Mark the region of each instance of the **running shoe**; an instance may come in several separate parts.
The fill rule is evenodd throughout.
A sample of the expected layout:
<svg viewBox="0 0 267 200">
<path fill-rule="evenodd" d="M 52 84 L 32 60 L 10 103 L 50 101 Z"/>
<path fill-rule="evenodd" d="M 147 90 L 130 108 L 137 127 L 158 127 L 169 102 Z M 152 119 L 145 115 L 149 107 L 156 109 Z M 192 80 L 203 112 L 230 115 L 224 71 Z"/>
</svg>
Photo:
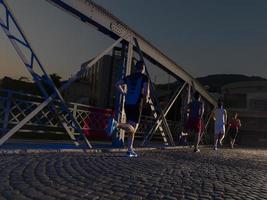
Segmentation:
<svg viewBox="0 0 267 200">
<path fill-rule="evenodd" d="M 199 153 L 200 151 L 200 149 L 196 148 L 194 150 L 195 153 Z"/>
<path fill-rule="evenodd" d="M 138 156 L 132 149 L 131 151 L 127 151 L 127 156 L 130 158 L 134 157 L 138 157 Z"/>
<path fill-rule="evenodd" d="M 213 149 L 214 149 L 215 151 L 219 149 L 215 146 Z"/>
<path fill-rule="evenodd" d="M 105 130 L 108 136 L 111 136 L 114 131 L 117 130 L 117 122 L 114 118 L 110 118 L 108 122 L 108 125 L 106 129 Z"/>
</svg>

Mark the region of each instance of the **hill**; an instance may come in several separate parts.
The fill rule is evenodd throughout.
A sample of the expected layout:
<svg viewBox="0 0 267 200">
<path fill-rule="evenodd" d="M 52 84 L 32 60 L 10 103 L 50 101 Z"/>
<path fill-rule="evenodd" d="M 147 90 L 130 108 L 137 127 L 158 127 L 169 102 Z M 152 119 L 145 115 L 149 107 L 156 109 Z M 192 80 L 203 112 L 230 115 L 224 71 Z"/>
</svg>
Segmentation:
<svg viewBox="0 0 267 200">
<path fill-rule="evenodd" d="M 200 82 L 200 83 L 208 88 L 209 92 L 221 92 L 221 87 L 227 84 L 244 81 L 266 81 L 267 79 L 265 79 L 261 77 L 253 76 L 249 76 L 237 74 L 217 74 L 213 75 L 209 75 L 204 77 L 200 77 L 196 79 Z"/>
</svg>

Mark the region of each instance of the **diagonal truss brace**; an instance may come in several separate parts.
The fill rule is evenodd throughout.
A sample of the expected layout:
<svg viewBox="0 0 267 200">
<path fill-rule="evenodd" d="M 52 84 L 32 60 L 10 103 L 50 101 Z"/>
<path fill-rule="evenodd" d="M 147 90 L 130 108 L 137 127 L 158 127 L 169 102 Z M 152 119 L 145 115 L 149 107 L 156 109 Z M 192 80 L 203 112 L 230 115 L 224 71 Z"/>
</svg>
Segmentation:
<svg viewBox="0 0 267 200">
<path fill-rule="evenodd" d="M 157 130 L 162 123 L 163 122 L 162 115 L 159 115 L 156 120 L 156 124 L 154 124 L 154 125 L 146 135 L 142 143 L 143 146 L 147 144 L 151 139 L 153 135 Z M 184 89 L 186 87 L 187 83 L 184 83 L 174 94 L 170 100 L 167 106 L 164 110 L 163 112 L 163 116 L 166 117 L 166 116 L 176 100 Z"/>
<path fill-rule="evenodd" d="M 157 98 L 155 93 L 155 89 L 153 85 L 153 84 L 148 84 L 150 85 L 150 89 L 151 93 L 149 94 L 152 94 L 152 98 L 156 107 L 159 112 L 159 116 L 163 117 L 162 118 L 163 123 L 165 130 L 166 134 L 167 133 L 169 141 L 170 144 L 174 146 L 175 145 L 171 132 L 169 128 L 169 126 L 162 110 L 159 102 Z M 145 63 L 143 55 L 141 50 L 139 46 L 139 44 L 136 38 L 133 38 L 135 45 L 139 54 L 141 60 Z M 146 66 L 145 68 L 147 76 L 148 74 L 149 82 L 151 83 L 151 80 Z M 165 138 L 165 134 L 162 134 L 163 138 Z M 162 125 L 160 123 L 158 127 Z M 157 120 L 156 123 L 158 122 Z M 157 117 L 156 115 L 155 117 Z"/>
</svg>

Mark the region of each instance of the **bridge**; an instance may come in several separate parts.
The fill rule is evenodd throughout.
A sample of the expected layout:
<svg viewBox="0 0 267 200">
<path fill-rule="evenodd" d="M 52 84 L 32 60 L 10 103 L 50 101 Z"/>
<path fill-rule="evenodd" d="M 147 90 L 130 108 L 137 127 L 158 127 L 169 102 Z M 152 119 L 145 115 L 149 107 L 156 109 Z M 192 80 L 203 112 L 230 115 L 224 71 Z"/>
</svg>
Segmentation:
<svg viewBox="0 0 267 200">
<path fill-rule="evenodd" d="M 20 95 L 10 92 L 3 92 L 4 96 L 1 97 L 2 104 L 1 111 L 2 137 L 0 140 L 0 146 L 17 132 L 26 128 L 37 132 L 48 130 L 46 127 L 52 128 L 63 128 L 75 145 L 79 145 L 77 135 L 82 138 L 89 148 L 93 147 L 85 133 L 84 127 L 90 127 L 95 123 L 86 124 L 86 118 L 90 119 L 89 114 L 90 110 L 89 105 L 85 105 L 69 104 L 63 97 L 62 93 L 68 89 L 74 82 L 90 72 L 88 71 L 104 56 L 115 48 L 119 48 L 121 60 L 120 73 L 120 78 L 125 76 L 131 73 L 132 63 L 136 60 L 143 60 L 146 65 L 146 73 L 150 77 L 152 94 L 149 103 L 151 111 L 151 116 L 144 116 L 145 122 L 147 129 L 138 131 L 144 133 L 142 145 L 147 145 L 154 135 L 160 135 L 164 144 L 174 146 L 175 144 L 170 126 L 180 127 L 183 122 L 185 114 L 182 107 L 190 101 L 192 91 L 198 91 L 204 99 L 206 103 L 206 111 L 205 115 L 206 127 L 208 126 L 212 111 L 216 105 L 215 101 L 209 94 L 202 85 L 197 82 L 194 78 L 181 67 L 140 35 L 130 28 L 109 12 L 94 2 L 89 0 L 72 0 L 68 1 L 60 0 L 47 0 L 47 2 L 65 12 L 77 18 L 83 23 L 96 27 L 100 34 L 104 34 L 113 39 L 114 43 L 110 46 L 87 62 L 81 64 L 77 73 L 72 77 L 61 87 L 58 89 L 30 44 L 30 40 L 27 37 L 6 0 L 0 0 L 1 13 L 0 24 L 2 29 L 13 46 L 39 89 L 42 97 L 29 97 L 25 99 L 25 95 Z M 149 68 L 150 64 L 166 72 L 175 80 L 173 83 L 175 89 L 168 98 L 163 107 L 161 102 L 157 93 L 157 85 L 152 82 L 150 75 L 151 71 Z M 122 96 L 116 93 L 115 108 L 115 117 L 120 121 L 124 121 L 125 117 L 122 107 L 124 100 Z M 181 117 L 179 121 L 171 122 L 166 117 L 173 106 L 179 99 L 180 105 L 179 110 Z M 116 136 L 117 141 L 124 141 L 124 132 L 120 131 Z M 107 116 L 104 116 L 99 120 L 105 123 Z M 44 128 L 44 130 L 37 130 L 38 126 Z M 82 107 L 86 109 L 79 110 L 78 107 Z M 94 111 L 96 116 L 100 114 Z M 105 126 L 101 126 L 103 131 Z M 96 129 L 92 126 L 92 130 Z"/>
</svg>

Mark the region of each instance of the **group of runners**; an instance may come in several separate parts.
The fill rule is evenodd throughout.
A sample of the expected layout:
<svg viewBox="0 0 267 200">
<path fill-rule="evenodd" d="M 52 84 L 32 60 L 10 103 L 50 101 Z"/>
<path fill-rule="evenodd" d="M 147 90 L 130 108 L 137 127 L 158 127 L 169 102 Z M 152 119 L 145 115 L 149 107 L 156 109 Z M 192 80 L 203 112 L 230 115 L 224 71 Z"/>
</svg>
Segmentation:
<svg viewBox="0 0 267 200">
<path fill-rule="evenodd" d="M 135 72 L 127 76 L 120 80 L 116 84 L 116 88 L 125 98 L 124 112 L 125 112 L 127 121 L 124 123 L 119 123 L 113 118 L 110 119 L 106 130 L 108 134 L 111 134 L 119 129 L 123 129 L 128 135 L 128 146 L 127 157 L 138 157 L 133 147 L 134 137 L 138 127 L 142 111 L 142 107 L 143 103 L 148 103 L 150 94 L 149 79 L 145 72 L 145 64 L 141 61 L 137 61 L 135 65 Z M 194 135 L 194 152 L 200 152 L 199 145 L 201 138 L 204 133 L 204 125 L 203 120 L 204 108 L 204 104 L 201 100 L 201 96 L 198 92 L 194 92 L 194 99 L 186 106 L 186 110 L 188 114 L 188 118 L 185 124 L 185 130 L 190 134 Z M 221 146 L 225 135 L 225 127 L 227 123 L 227 113 L 223 106 L 222 101 L 218 100 L 218 106 L 213 114 L 213 118 L 215 122 L 214 150 L 217 150 L 218 146 L 218 142 Z M 228 130 L 229 128 L 230 142 L 231 148 L 233 148 L 238 131 L 241 125 L 241 123 L 238 117 L 237 113 L 235 113 L 232 119 L 229 123 Z"/>
<path fill-rule="evenodd" d="M 241 122 L 239 118 L 237 113 L 234 113 L 231 120 L 227 124 L 227 113 L 226 109 L 224 109 L 222 100 L 218 100 L 218 104 L 216 110 L 212 113 L 212 117 L 214 121 L 214 150 L 218 150 L 218 143 L 222 148 L 223 141 L 225 137 L 226 133 L 228 133 L 230 138 L 230 148 L 234 148 L 235 141 L 238 133 L 241 126 Z M 189 103 L 186 108 L 188 114 L 188 118 L 185 127 L 185 131 L 191 133 L 195 137 L 194 144 L 194 152 L 200 152 L 198 146 L 201 139 L 204 133 L 204 129 L 205 129 L 203 121 L 204 105 L 198 92 L 195 92 L 194 96 L 194 100 Z M 227 126 L 227 131 L 226 129 Z"/>
</svg>

